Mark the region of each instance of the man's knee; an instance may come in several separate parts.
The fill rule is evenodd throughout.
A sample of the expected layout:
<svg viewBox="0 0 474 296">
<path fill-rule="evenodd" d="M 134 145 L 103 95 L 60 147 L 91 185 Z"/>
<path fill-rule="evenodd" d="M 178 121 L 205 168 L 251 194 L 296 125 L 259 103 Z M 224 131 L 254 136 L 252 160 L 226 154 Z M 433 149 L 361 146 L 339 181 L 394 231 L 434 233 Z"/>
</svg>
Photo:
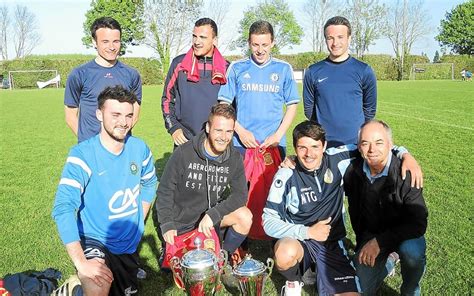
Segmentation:
<svg viewBox="0 0 474 296">
<path fill-rule="evenodd" d="M 234 216 L 236 227 L 237 225 L 240 230 L 243 230 L 246 234 L 250 230 L 252 223 L 253 216 L 251 212 L 246 206 L 240 208 L 233 212 L 233 216 Z"/>
<path fill-rule="evenodd" d="M 410 266 L 413 266 L 421 264 L 425 264 L 426 258 L 426 243 L 424 237 L 419 237 L 419 238 L 407 240 L 402 242 L 399 247 L 399 253 L 402 264 L 406 264 Z"/>
<path fill-rule="evenodd" d="M 285 270 L 290 268 L 299 262 L 302 258 L 304 254 L 303 248 L 302 248 L 300 243 L 296 240 L 292 239 L 281 239 L 276 243 L 275 248 L 275 261 L 277 268 L 281 270 Z"/>
<path fill-rule="evenodd" d="M 111 286 L 112 283 L 106 282 L 107 281 L 102 281 L 101 286 L 97 285 L 94 281 L 87 277 L 79 273 L 77 273 L 79 279 L 81 283 L 82 288 L 84 295 L 91 296 L 107 296 L 109 293 Z"/>
</svg>

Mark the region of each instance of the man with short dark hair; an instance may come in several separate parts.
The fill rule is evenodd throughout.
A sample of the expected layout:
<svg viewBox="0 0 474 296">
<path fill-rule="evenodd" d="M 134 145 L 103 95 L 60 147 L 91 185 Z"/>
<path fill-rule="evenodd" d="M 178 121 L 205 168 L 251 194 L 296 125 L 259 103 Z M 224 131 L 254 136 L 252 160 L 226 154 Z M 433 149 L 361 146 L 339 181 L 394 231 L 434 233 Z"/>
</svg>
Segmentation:
<svg viewBox="0 0 474 296">
<path fill-rule="evenodd" d="M 129 295 L 137 293 L 138 287 L 137 273 L 138 269 L 138 255 L 136 251 L 144 230 L 145 219 L 154 197 L 157 181 L 152 153 L 143 141 L 128 134 L 133 123 L 134 105 L 137 100 L 135 94 L 120 86 L 105 88 L 98 97 L 97 120 L 102 124 L 99 134 L 74 146 L 70 151 L 58 186 L 52 215 L 57 225 L 59 234 L 76 269 L 85 295 Z"/>
<path fill-rule="evenodd" d="M 209 113 L 211 106 L 217 102 L 217 95 L 220 88 L 227 81 L 225 75 L 228 64 L 217 48 L 217 41 L 218 31 L 216 23 L 211 18 L 201 18 L 195 22 L 192 37 L 192 46 L 186 54 L 180 55 L 173 59 L 166 78 L 162 98 L 162 111 L 166 129 L 171 134 L 175 146 L 181 145 L 190 140 L 201 131 Z"/>
<path fill-rule="evenodd" d="M 121 28 L 119 23 L 115 19 L 108 17 L 102 17 L 95 20 L 91 26 L 91 32 L 93 45 L 97 50 L 97 58 L 72 70 L 67 80 L 66 85 L 64 99 L 66 123 L 78 138 L 78 142 L 82 142 L 99 133 L 101 126 L 95 115 L 97 107 L 97 99 L 102 90 L 108 86 L 120 85 L 136 94 L 137 99 L 134 105 L 134 110 L 133 119 L 131 127 L 135 125 L 138 119 L 142 94 L 142 88 L 140 75 L 136 70 L 124 64 L 117 60 L 120 53 L 121 43 Z"/>
<path fill-rule="evenodd" d="M 175 244 L 177 237 L 195 230 L 209 238 L 215 234 L 214 228 L 220 227 L 227 228 L 222 248 L 230 254 L 235 251 L 246 237 L 252 223 L 252 216 L 245 204 L 247 200 L 247 190 L 241 154 L 231 145 L 233 135 L 236 116 L 232 106 L 225 104 L 215 104 L 211 109 L 205 129 L 189 141 L 177 147 L 168 161 L 164 170 L 157 192 L 158 197 L 156 204 L 157 214 L 167 251 Z M 164 267 L 169 263 L 165 257 Z"/>
<path fill-rule="evenodd" d="M 234 144 L 242 153 L 247 148 L 263 148 L 280 146 L 284 152 L 286 148 L 286 141 L 285 134 L 296 114 L 297 104 L 300 100 L 291 65 L 271 56 L 271 51 L 275 44 L 273 28 L 271 24 L 265 21 L 256 21 L 249 28 L 249 47 L 252 53 L 250 57 L 232 63 L 229 67 L 227 74 L 228 83 L 219 90 L 219 101 L 229 103 L 235 103 L 237 113 L 236 134 Z M 282 111 L 285 105 L 286 111 Z"/>
<path fill-rule="evenodd" d="M 360 129 L 358 148 L 362 157 L 355 160 L 348 168 L 344 177 L 344 186 L 349 204 L 349 212 L 352 226 L 356 235 L 356 254 L 354 258 L 354 262 L 364 295 L 375 295 L 377 289 L 387 275 L 393 269 L 398 257 L 400 258 L 402 279 L 401 295 L 420 295 L 420 282 L 426 266 L 426 245 L 424 234 L 426 230 L 428 213 L 421 190 L 410 186 L 410 172 L 406 180 L 400 177 L 401 165 L 400 160 L 393 156 L 391 152 L 392 142 L 392 133 L 390 128 L 384 121 L 373 120 L 364 124 Z"/>
<path fill-rule="evenodd" d="M 303 88 L 304 111 L 307 118 L 314 120 L 323 126 L 327 133 L 328 147 L 336 147 L 340 145 L 357 143 L 357 133 L 361 124 L 375 117 L 377 98 L 376 77 L 370 66 L 356 59 L 349 54 L 349 46 L 351 39 L 351 25 L 347 19 L 339 15 L 328 20 L 324 27 L 324 34 L 329 55 L 326 59 L 318 62 L 309 67 L 305 74 Z"/>
</svg>

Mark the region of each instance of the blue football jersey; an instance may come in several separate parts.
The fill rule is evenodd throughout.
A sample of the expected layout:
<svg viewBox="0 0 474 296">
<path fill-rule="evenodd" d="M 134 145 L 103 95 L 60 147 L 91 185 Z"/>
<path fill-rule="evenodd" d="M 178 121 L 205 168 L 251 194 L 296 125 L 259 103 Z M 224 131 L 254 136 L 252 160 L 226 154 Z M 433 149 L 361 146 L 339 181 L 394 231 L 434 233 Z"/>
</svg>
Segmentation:
<svg viewBox="0 0 474 296">
<path fill-rule="evenodd" d="M 67 158 L 58 187 L 52 215 L 56 222 L 60 236 L 64 244 L 80 240 L 84 236 L 98 240 L 102 243 L 113 253 L 118 254 L 131 253 L 135 252 L 144 230 L 144 220 L 142 202 L 151 203 L 155 195 L 157 181 L 152 153 L 143 141 L 132 136 L 128 137 L 123 149 L 119 155 L 112 154 L 102 146 L 99 134 L 71 148 Z"/>
<path fill-rule="evenodd" d="M 298 103 L 300 100 L 291 65 L 285 62 L 272 57 L 268 62 L 262 65 L 258 65 L 250 57 L 232 63 L 229 67 L 227 73 L 228 82 L 220 88 L 218 99 L 229 103 L 235 102 L 237 113 L 237 120 L 243 127 L 253 133 L 257 141 L 261 143 L 268 137 L 276 132 L 284 116 L 283 107 L 293 104 Z M 235 134 L 234 141 L 234 145 L 240 147 L 242 146 L 238 139 L 238 135 Z M 286 146 L 286 139 L 284 136 L 280 141 L 280 146 Z"/>
</svg>

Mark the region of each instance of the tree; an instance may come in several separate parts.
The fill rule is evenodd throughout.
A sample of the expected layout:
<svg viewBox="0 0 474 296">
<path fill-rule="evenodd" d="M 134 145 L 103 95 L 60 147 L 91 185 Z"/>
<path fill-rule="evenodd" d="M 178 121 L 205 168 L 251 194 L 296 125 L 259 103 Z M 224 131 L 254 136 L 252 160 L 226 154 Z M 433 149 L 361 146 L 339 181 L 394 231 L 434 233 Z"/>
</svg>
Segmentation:
<svg viewBox="0 0 474 296">
<path fill-rule="evenodd" d="M 26 56 L 30 54 L 33 49 L 40 43 L 41 39 L 39 32 L 38 33 L 39 26 L 37 22 L 36 17 L 32 12 L 30 12 L 26 6 L 16 5 L 13 16 L 14 18 L 13 29 L 14 27 L 14 43 L 16 55 L 16 58 L 21 58 Z"/>
<path fill-rule="evenodd" d="M 311 43 L 313 53 L 314 52 L 321 52 L 325 49 L 324 25 L 327 20 L 331 16 L 337 14 L 337 10 L 336 7 L 338 7 L 337 1 L 333 0 L 308 0 L 302 4 L 302 14 L 305 16 L 303 20 L 306 27 L 311 32 L 311 36 L 309 36 L 309 40 Z"/>
<path fill-rule="evenodd" d="M 171 54 L 175 55 L 183 50 L 184 46 L 190 43 L 186 42 L 192 36 L 191 31 L 193 25 L 199 14 L 202 4 L 202 0 L 146 0 L 145 5 L 145 22 L 147 31 L 145 44 L 153 49 L 158 54 L 162 69 L 165 78 L 169 68 Z"/>
<path fill-rule="evenodd" d="M 228 19 L 227 17 L 231 4 L 230 0 L 209 0 L 207 4 L 206 12 L 207 12 L 209 18 L 213 19 L 216 23 L 218 28 L 218 47 L 221 52 L 225 52 L 225 51 L 231 42 L 231 38 L 224 38 L 223 33 L 223 29 L 228 27 L 227 24 Z"/>
<path fill-rule="evenodd" d="M 429 15 L 427 11 L 423 6 L 423 2 L 420 0 L 414 0 L 410 1 L 406 0 L 399 0 L 389 9 L 389 13 L 386 19 L 386 35 L 390 41 L 395 54 L 397 73 L 397 79 L 402 81 L 406 57 L 410 54 L 412 46 L 415 42 L 430 32 L 430 28 L 428 24 L 429 19 Z"/>
<path fill-rule="evenodd" d="M 438 50 L 436 50 L 436 51 L 433 58 L 433 63 L 440 63 L 440 58 Z"/>
<path fill-rule="evenodd" d="M 123 55 L 126 51 L 128 45 L 138 45 L 144 39 L 143 22 L 143 17 L 144 9 L 143 0 L 123 0 L 119 1 L 99 0 L 92 0 L 90 9 L 86 13 L 86 20 L 83 25 L 84 35 L 82 39 L 83 44 L 88 47 L 92 47 L 92 39 L 90 29 L 93 22 L 98 18 L 107 16 L 116 19 L 120 24 L 122 30 L 121 37 L 122 44 L 121 51 Z"/>
<path fill-rule="evenodd" d="M 387 12 L 387 8 L 383 4 L 379 4 L 378 0 L 346 0 L 346 8 L 342 13 L 350 22 L 352 27 L 351 46 L 356 56 L 360 57 L 369 50 L 369 46 L 374 44 L 374 41 L 383 36 L 385 29 L 385 20 Z"/>
<path fill-rule="evenodd" d="M 275 53 L 279 53 L 279 50 L 287 46 L 291 49 L 293 44 L 300 44 L 303 34 L 303 30 L 299 24 L 297 23 L 293 13 L 290 9 L 288 4 L 283 0 L 270 0 L 261 2 L 254 6 L 248 8 L 244 13 L 243 19 L 239 22 L 240 26 L 239 31 L 239 38 L 234 41 L 234 46 L 242 49 L 246 53 L 248 49 L 248 31 L 252 23 L 258 20 L 265 20 L 271 23 L 274 29 L 275 41 L 275 46 L 273 50 Z"/>
<path fill-rule="evenodd" d="M 0 48 L 1 56 L 2 60 L 8 60 L 8 29 L 10 26 L 10 20 L 8 8 L 4 3 L 0 8 Z"/>
<path fill-rule="evenodd" d="M 474 54 L 474 0 L 471 0 L 458 5 L 450 12 L 446 13 L 445 20 L 441 20 L 440 27 L 440 33 L 435 38 L 441 46 L 451 48 L 452 52 L 460 54 L 466 54 L 470 55 Z"/>
</svg>

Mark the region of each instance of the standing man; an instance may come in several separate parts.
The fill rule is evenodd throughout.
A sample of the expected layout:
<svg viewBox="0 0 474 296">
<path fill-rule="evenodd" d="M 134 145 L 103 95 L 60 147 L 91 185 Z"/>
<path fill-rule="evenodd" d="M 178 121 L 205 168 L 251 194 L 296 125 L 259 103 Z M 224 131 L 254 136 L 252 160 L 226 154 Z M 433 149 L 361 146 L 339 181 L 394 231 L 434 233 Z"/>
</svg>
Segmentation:
<svg viewBox="0 0 474 296">
<path fill-rule="evenodd" d="M 370 66 L 354 58 L 349 55 L 349 46 L 351 38 L 351 25 L 347 19 L 338 15 L 328 20 L 324 26 L 324 33 L 329 54 L 328 58 L 310 66 L 305 74 L 303 88 L 304 111 L 307 118 L 314 120 L 323 126 L 327 133 L 328 147 L 336 147 L 340 145 L 357 143 L 357 134 L 361 124 L 375 117 L 377 100 L 376 77 Z"/>
<path fill-rule="evenodd" d="M 96 116 L 98 97 L 102 90 L 109 86 L 120 85 L 136 94 L 137 99 L 134 106 L 133 120 L 130 129 L 136 124 L 139 115 L 142 93 L 142 83 L 138 72 L 134 69 L 124 64 L 117 60 L 120 53 L 121 41 L 121 28 L 119 23 L 115 19 L 108 17 L 102 17 L 95 20 L 91 26 L 91 32 L 93 45 L 97 50 L 97 57 L 93 60 L 74 69 L 67 79 L 64 98 L 65 112 L 65 116 L 66 122 L 69 127 L 78 138 L 79 143 L 92 137 L 99 133 L 101 125 Z"/>
<path fill-rule="evenodd" d="M 426 230 L 428 212 L 422 194 L 422 190 L 410 186 L 409 178 L 404 181 L 401 177 L 401 162 L 390 153 L 392 145 L 392 133 L 390 128 L 384 121 L 373 120 L 364 124 L 360 129 L 358 147 L 363 159 L 359 158 L 349 166 L 344 177 L 344 186 L 349 204 L 349 212 L 352 226 L 356 235 L 356 254 L 354 258 L 354 262 L 364 295 L 375 295 L 377 289 L 387 275 L 393 268 L 398 256 L 400 258 L 402 278 L 401 295 L 420 295 L 420 282 L 426 266 L 426 244 L 424 236 Z"/>
<path fill-rule="evenodd" d="M 167 249 L 174 244 L 177 236 L 187 233 L 196 229 L 210 238 L 215 227 L 228 227 L 222 248 L 230 254 L 234 252 L 245 239 L 252 223 L 252 216 L 245 204 L 247 200 L 247 189 L 243 166 L 242 158 L 238 151 L 231 145 L 236 117 L 233 107 L 226 104 L 215 104 L 211 109 L 205 129 L 189 141 L 177 147 L 168 161 L 164 170 L 157 192 L 158 197 L 156 204 L 158 218 Z"/>
<path fill-rule="evenodd" d="M 202 18 L 195 22 L 192 38 L 192 48 L 185 54 L 178 56 L 173 60 L 168 72 L 162 97 L 162 111 L 166 128 L 171 135 L 175 146 L 183 144 L 201 132 L 212 105 L 217 104 L 217 95 L 220 88 L 227 81 L 225 75 L 228 64 L 216 47 L 218 31 L 216 23 L 211 18 Z"/>
<path fill-rule="evenodd" d="M 150 150 L 142 140 L 128 135 L 133 123 L 136 95 L 121 86 L 106 87 L 98 97 L 97 119 L 101 125 L 99 134 L 75 146 L 71 149 L 65 165 L 57 191 L 52 215 L 57 225 L 59 234 L 76 269 L 85 295 L 129 295 L 137 293 L 138 285 L 137 275 L 138 267 L 138 255 L 136 251 L 144 230 L 144 221 L 154 197 L 157 183 L 153 158 Z"/>
<path fill-rule="evenodd" d="M 266 21 L 257 21 L 250 26 L 249 33 L 249 47 L 252 53 L 250 57 L 232 63 L 229 67 L 227 74 L 228 83 L 219 90 L 219 101 L 231 104 L 235 102 L 237 117 L 235 129 L 237 135 L 234 139 L 234 144 L 242 153 L 247 148 L 263 148 L 280 146 L 285 152 L 286 144 L 286 132 L 296 114 L 299 97 L 295 80 L 294 80 L 292 67 L 287 63 L 271 56 L 271 49 L 275 46 L 273 26 Z M 286 111 L 282 112 L 285 105 Z"/>
</svg>

